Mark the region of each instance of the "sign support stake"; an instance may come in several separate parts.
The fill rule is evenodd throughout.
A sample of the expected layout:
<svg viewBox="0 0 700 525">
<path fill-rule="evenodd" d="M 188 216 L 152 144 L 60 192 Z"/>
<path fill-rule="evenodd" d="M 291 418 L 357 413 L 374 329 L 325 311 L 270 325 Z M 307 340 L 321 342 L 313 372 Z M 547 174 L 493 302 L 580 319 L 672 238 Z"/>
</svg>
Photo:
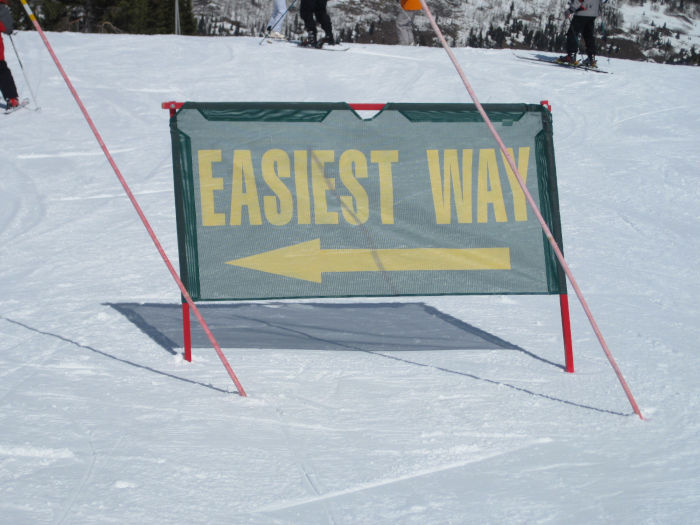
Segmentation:
<svg viewBox="0 0 700 525">
<path fill-rule="evenodd" d="M 447 42 L 425 0 L 419 0 L 428 19 L 433 29 L 460 77 L 466 90 L 480 113 L 485 123 L 509 164 L 531 207 L 541 226 L 544 233 L 569 280 L 599 342 L 625 393 L 634 412 L 640 419 L 644 419 L 636 401 L 595 320 L 562 252 L 540 212 L 532 196 L 526 186 L 513 158 L 508 152 L 506 147 L 475 93 L 456 57 Z"/>
<path fill-rule="evenodd" d="M 192 353 L 191 332 L 191 328 L 189 308 L 189 304 L 183 299 L 182 305 L 183 327 L 184 353 L 184 360 L 192 363 Z"/>
<path fill-rule="evenodd" d="M 240 396 L 247 397 L 246 393 L 219 345 L 179 277 L 132 191 L 122 174 L 90 115 L 58 58 L 27 1 L 21 0 L 23 6 L 28 16 L 39 34 L 62 77 L 95 137 L 111 167 L 138 215 L 172 277 L 180 289 L 183 297 L 192 307 L 194 313 L 217 353 L 229 376 L 233 381 Z"/>
<path fill-rule="evenodd" d="M 571 329 L 569 307 L 568 294 L 560 294 L 560 306 L 565 355 L 565 371 L 572 374 L 574 371 L 574 365 L 572 343 Z"/>
</svg>

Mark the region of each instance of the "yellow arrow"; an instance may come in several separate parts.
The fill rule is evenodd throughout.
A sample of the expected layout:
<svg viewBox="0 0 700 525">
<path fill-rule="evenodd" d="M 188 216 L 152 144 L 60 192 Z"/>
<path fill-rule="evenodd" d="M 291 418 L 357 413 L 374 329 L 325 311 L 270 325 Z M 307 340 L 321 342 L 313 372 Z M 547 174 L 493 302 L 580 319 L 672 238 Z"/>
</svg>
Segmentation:
<svg viewBox="0 0 700 525">
<path fill-rule="evenodd" d="M 313 282 L 321 283 L 323 272 L 365 272 L 388 271 L 507 270 L 511 268 L 509 248 L 447 249 L 443 248 L 391 249 L 321 249 L 320 239 L 313 240 L 230 261 L 226 263 L 237 266 Z"/>
</svg>

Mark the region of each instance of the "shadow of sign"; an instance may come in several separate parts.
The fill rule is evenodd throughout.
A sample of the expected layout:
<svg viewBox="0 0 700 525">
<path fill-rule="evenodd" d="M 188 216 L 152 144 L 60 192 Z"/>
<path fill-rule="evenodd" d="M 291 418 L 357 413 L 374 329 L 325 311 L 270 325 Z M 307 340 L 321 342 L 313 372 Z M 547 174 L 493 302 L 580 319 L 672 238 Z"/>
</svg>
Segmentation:
<svg viewBox="0 0 700 525">
<path fill-rule="evenodd" d="M 352 304 L 302 303 L 219 303 L 197 305 L 221 346 L 225 348 L 311 350 L 354 350 L 466 377 L 491 384 L 507 387 L 526 394 L 574 406 L 617 415 L 628 415 L 567 400 L 529 390 L 519 386 L 478 376 L 471 373 L 418 362 L 405 355 L 387 354 L 383 352 L 445 350 L 508 350 L 521 352 L 535 360 L 563 370 L 565 366 L 544 358 L 423 303 L 374 303 Z M 153 340 L 173 355 L 183 344 L 181 305 L 176 304 L 107 303 L 137 326 Z M 198 323 L 192 319 L 192 347 L 199 348 L 210 348 L 211 344 Z"/>
<path fill-rule="evenodd" d="M 467 372 L 419 362 L 405 355 L 386 354 L 381 351 L 442 350 L 516 350 L 544 363 L 563 370 L 563 366 L 543 358 L 422 303 L 348 304 L 312 304 L 268 303 L 264 304 L 206 304 L 198 306 L 222 346 L 230 348 L 299 349 L 324 350 L 356 350 L 418 366 L 467 377 L 481 382 L 504 387 L 532 396 L 589 410 L 623 416 L 633 415 L 579 403 Z M 172 355 L 182 344 L 182 311 L 180 305 L 164 304 L 106 303 L 122 314 Z M 230 393 L 221 388 L 152 368 L 134 361 L 121 358 L 91 346 L 79 343 L 62 335 L 46 331 L 0 315 L 3 320 L 34 332 L 56 338 L 116 361 L 169 378 L 225 393 Z M 210 344 L 200 327 L 192 323 L 193 344 L 200 348 L 209 348 Z"/>
<path fill-rule="evenodd" d="M 222 348 L 239 348 L 289 349 L 391 351 L 465 349 L 493 349 L 524 350 L 508 342 L 422 303 L 327 304 L 323 303 L 239 303 L 235 304 L 202 304 L 197 305 Z M 180 305 L 162 304 L 112 303 L 108 305 L 121 313 L 152 339 L 171 353 L 183 346 L 182 312 Z M 192 346 L 196 348 L 209 348 L 211 344 L 194 317 L 192 323 Z"/>
</svg>

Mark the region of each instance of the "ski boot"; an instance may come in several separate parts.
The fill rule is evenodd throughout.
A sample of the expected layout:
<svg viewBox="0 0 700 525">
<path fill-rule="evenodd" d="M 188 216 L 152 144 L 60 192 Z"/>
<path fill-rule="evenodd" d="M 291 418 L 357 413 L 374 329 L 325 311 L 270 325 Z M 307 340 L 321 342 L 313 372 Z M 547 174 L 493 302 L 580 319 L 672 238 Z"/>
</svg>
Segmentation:
<svg viewBox="0 0 700 525">
<path fill-rule="evenodd" d="M 583 66 L 591 68 L 597 68 L 597 63 L 596 59 L 594 55 L 589 55 L 582 63 Z"/>
<path fill-rule="evenodd" d="M 324 45 L 331 45 L 331 46 L 336 44 L 336 42 L 332 34 L 327 34 L 322 39 L 318 41 L 316 47 L 320 48 Z"/>
<path fill-rule="evenodd" d="M 576 66 L 578 63 L 574 54 L 569 54 L 561 56 L 555 60 L 556 63 L 564 65 Z"/>
<path fill-rule="evenodd" d="M 302 39 L 299 45 L 302 47 L 319 47 L 319 43 L 318 42 L 316 33 L 311 33 L 306 36 L 306 37 Z"/>
</svg>

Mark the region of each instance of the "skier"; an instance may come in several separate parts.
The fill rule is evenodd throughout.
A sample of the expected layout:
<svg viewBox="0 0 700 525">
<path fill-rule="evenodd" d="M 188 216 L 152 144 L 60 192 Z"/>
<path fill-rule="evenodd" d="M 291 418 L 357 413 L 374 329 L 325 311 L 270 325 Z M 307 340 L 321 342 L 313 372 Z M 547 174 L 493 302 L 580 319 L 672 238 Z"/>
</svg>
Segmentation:
<svg viewBox="0 0 700 525">
<path fill-rule="evenodd" d="M 302 46 L 309 47 L 321 47 L 325 44 L 334 45 L 335 41 L 332 32 L 332 24 L 326 9 L 327 0 L 301 0 L 300 10 L 300 14 L 304 22 L 307 33 L 307 37 L 302 40 Z M 317 39 L 317 31 L 316 27 L 317 23 L 320 24 L 325 34 L 324 38 L 320 40 Z"/>
<path fill-rule="evenodd" d="M 9 0 L 0 0 L 0 92 L 5 100 L 8 109 L 19 106 L 19 100 L 17 91 L 12 74 L 6 63 L 4 53 L 4 45 L 2 37 L 2 33 L 11 34 L 13 30 L 13 21 L 10 9 L 7 4 Z"/>
<path fill-rule="evenodd" d="M 397 16 L 395 22 L 398 40 L 398 44 L 406 46 L 415 44 L 413 29 L 414 18 L 417 12 L 418 11 L 406 11 L 399 5 Z"/>
<path fill-rule="evenodd" d="M 572 18 L 567 34 L 566 45 L 566 50 L 567 54 L 558 58 L 557 62 L 564 64 L 577 65 L 576 54 L 578 50 L 578 35 L 582 34 L 586 48 L 587 58 L 582 64 L 589 67 L 597 67 L 596 58 L 596 43 L 594 33 L 594 25 L 596 17 L 600 15 L 601 5 L 605 1 L 597 0 L 570 0 L 569 7 L 566 12 L 566 18 Z"/>
<path fill-rule="evenodd" d="M 395 20 L 395 24 L 397 35 L 399 45 L 415 45 L 413 27 L 416 14 L 422 9 L 422 6 L 418 0 L 399 0 L 398 4 L 398 12 Z"/>
<path fill-rule="evenodd" d="M 272 38 L 282 40 L 286 38 L 281 31 L 287 11 L 286 0 L 273 0 L 273 12 L 268 22 L 267 29 L 267 35 Z"/>
</svg>

